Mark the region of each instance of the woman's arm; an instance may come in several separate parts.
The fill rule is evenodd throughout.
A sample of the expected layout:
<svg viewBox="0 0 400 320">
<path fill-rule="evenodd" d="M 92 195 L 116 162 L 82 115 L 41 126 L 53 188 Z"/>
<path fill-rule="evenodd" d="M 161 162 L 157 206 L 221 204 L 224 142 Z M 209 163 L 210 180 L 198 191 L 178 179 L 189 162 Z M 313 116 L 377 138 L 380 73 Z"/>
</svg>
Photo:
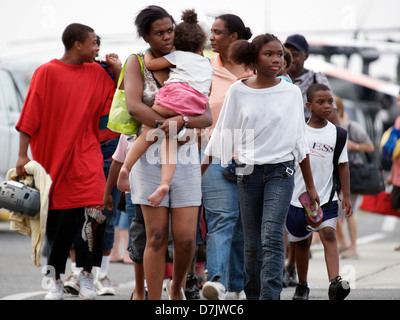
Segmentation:
<svg viewBox="0 0 400 320">
<path fill-rule="evenodd" d="M 128 59 L 125 69 L 124 79 L 123 84 L 123 88 L 121 84 L 121 89 L 125 90 L 125 95 L 127 107 L 128 112 L 136 119 L 140 122 L 151 127 L 155 127 L 156 121 L 160 120 L 162 121 L 166 119 L 142 102 L 143 94 L 143 81 L 140 64 L 136 55 L 131 55 Z"/>
<path fill-rule="evenodd" d="M 209 156 L 205 155 L 201 163 L 201 177 L 205 176 L 204 175 L 204 174 L 210 165 L 213 159 L 212 156 Z"/>
<path fill-rule="evenodd" d="M 373 144 L 365 143 L 356 143 L 353 141 L 349 139 L 347 141 L 347 150 L 350 151 L 365 152 L 369 153 L 374 151 L 375 149 L 374 145 Z"/>
<path fill-rule="evenodd" d="M 140 122 L 151 127 L 155 127 L 156 121 L 161 121 L 164 123 L 158 128 L 164 131 L 167 136 L 169 132 L 169 121 L 176 121 L 178 132 L 184 124 L 183 116 L 179 115 L 166 119 L 142 102 L 143 94 L 143 82 L 140 64 L 136 56 L 131 56 L 128 60 L 125 68 L 124 83 L 124 87 L 120 89 L 124 89 L 128 112 L 136 119 Z M 196 128 L 200 129 L 208 127 L 212 125 L 212 118 L 211 111 L 207 103 L 207 109 L 202 115 L 188 116 L 189 121 L 187 123 L 187 128 Z"/>
<path fill-rule="evenodd" d="M 204 113 L 200 115 L 187 116 L 188 120 L 186 126 L 188 128 L 199 129 L 203 129 L 208 127 L 212 125 L 212 113 L 207 102 L 207 107 Z M 184 126 L 185 122 L 182 115 L 176 115 L 178 116 L 171 117 L 165 120 L 162 125 L 157 128 L 163 130 L 168 135 L 170 122 L 176 121 L 177 132 L 179 132 L 183 126 Z"/>
</svg>

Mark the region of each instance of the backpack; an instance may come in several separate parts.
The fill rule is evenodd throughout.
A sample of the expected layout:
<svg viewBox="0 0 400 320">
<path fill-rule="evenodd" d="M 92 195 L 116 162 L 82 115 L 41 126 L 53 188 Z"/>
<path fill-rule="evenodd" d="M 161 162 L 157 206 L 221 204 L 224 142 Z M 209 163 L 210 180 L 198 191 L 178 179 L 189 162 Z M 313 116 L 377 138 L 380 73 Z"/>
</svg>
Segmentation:
<svg viewBox="0 0 400 320">
<path fill-rule="evenodd" d="M 395 128 L 396 127 L 392 126 L 386 130 L 382 136 L 380 146 L 380 159 L 382 168 L 387 171 L 390 171 L 392 164 L 393 160 L 399 156 L 400 148 L 400 130 Z"/>
<path fill-rule="evenodd" d="M 328 203 L 328 209 L 336 191 L 339 195 L 341 188 L 338 169 L 338 161 L 347 140 L 347 132 L 344 128 L 337 126 L 336 127 L 336 143 L 334 151 L 333 162 L 333 184 L 330 196 Z"/>
</svg>

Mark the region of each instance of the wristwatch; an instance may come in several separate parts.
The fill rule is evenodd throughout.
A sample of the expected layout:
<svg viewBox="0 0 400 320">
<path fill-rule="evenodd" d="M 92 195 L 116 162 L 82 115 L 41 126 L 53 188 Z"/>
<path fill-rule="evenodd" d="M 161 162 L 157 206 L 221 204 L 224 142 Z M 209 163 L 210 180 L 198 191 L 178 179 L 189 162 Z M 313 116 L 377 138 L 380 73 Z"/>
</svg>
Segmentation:
<svg viewBox="0 0 400 320">
<path fill-rule="evenodd" d="M 182 115 L 183 121 L 184 121 L 184 125 L 182 126 L 186 127 L 189 121 L 189 120 L 188 116 Z"/>
</svg>

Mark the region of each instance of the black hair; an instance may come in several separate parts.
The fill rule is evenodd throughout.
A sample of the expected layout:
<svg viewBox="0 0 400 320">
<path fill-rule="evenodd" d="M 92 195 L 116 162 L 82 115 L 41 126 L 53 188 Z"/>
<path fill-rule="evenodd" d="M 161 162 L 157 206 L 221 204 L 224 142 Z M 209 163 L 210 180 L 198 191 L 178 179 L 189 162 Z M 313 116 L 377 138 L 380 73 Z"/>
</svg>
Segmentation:
<svg viewBox="0 0 400 320">
<path fill-rule="evenodd" d="M 150 5 L 144 9 L 139 12 L 136 17 L 134 23 L 137 29 L 137 32 L 140 37 L 142 37 L 149 34 L 150 29 L 153 22 L 160 19 L 169 18 L 174 25 L 175 23 L 173 18 L 166 10 L 161 7 L 154 5 Z"/>
<path fill-rule="evenodd" d="M 318 83 L 314 83 L 316 84 L 312 84 L 308 89 L 306 95 L 307 93 L 307 101 L 310 102 L 311 102 L 314 96 L 317 91 L 330 91 L 329 87 L 326 86 L 326 85 Z"/>
<path fill-rule="evenodd" d="M 201 51 L 205 44 L 207 40 L 207 35 L 199 24 L 198 25 L 197 14 L 194 9 L 183 11 L 182 16 L 183 21 L 176 26 L 175 31 L 175 36 L 174 45 L 177 50 L 187 51 L 195 53 Z"/>
<path fill-rule="evenodd" d="M 70 50 L 73 46 L 76 41 L 83 43 L 86 39 L 87 38 L 89 33 L 95 31 L 90 27 L 82 24 L 76 23 L 74 23 L 67 26 L 62 35 L 62 41 L 66 50 Z"/>
<path fill-rule="evenodd" d="M 284 52 L 284 59 L 286 62 L 286 69 L 290 69 L 289 68 L 291 64 L 293 59 L 293 57 L 291 52 L 287 47 L 283 46 Z"/>
<path fill-rule="evenodd" d="M 276 41 L 281 42 L 275 35 L 268 33 L 262 34 L 256 37 L 250 42 L 246 40 L 239 40 L 233 43 L 230 48 L 230 57 L 233 62 L 239 64 L 244 64 L 248 68 L 255 68 L 256 59 L 259 51 L 263 45 L 271 41 Z M 281 43 L 282 47 L 283 49 L 283 45 Z"/>
<path fill-rule="evenodd" d="M 223 14 L 217 17 L 216 18 L 216 19 L 220 19 L 225 21 L 225 25 L 231 34 L 235 32 L 238 34 L 238 40 L 242 39 L 247 40 L 251 38 L 252 34 L 251 30 L 250 28 L 245 26 L 242 20 L 239 16 L 232 14 Z"/>
</svg>

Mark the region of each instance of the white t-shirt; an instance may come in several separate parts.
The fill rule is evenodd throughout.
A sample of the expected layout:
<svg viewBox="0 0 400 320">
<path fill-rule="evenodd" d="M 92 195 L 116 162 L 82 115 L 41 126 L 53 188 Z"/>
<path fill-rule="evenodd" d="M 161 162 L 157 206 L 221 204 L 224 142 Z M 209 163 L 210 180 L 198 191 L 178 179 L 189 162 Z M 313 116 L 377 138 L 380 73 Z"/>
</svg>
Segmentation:
<svg viewBox="0 0 400 320">
<path fill-rule="evenodd" d="M 170 67 L 169 79 L 164 83 L 178 82 L 182 82 L 186 83 L 194 89 L 207 96 L 209 95 L 213 73 L 214 73 L 209 59 L 203 56 L 191 52 L 181 51 L 173 51 L 163 57 L 176 67 Z"/>
<path fill-rule="evenodd" d="M 332 177 L 333 173 L 333 161 L 334 151 L 336 144 L 336 126 L 329 122 L 322 128 L 313 128 L 308 125 L 306 126 L 307 138 L 309 144 L 310 152 L 309 156 L 311 169 L 315 187 L 320 198 L 320 204 L 323 205 L 328 203 L 333 183 Z M 305 185 L 300 167 L 296 165 L 295 176 L 295 186 L 291 202 L 292 206 L 301 207 L 301 205 L 298 198 L 300 194 L 306 191 Z M 339 157 L 338 164 L 348 162 L 347 145 L 347 141 Z M 338 200 L 337 195 L 335 194 L 332 200 Z"/>
<path fill-rule="evenodd" d="M 306 138 L 302 96 L 299 88 L 294 85 L 282 80 L 276 85 L 270 88 L 256 89 L 249 87 L 240 79 L 229 88 L 217 122 L 205 151 L 206 155 L 219 158 L 223 166 L 231 162 L 233 156 L 237 155 L 239 162 L 251 165 L 272 164 L 293 160 L 300 162 L 304 159 L 309 151 Z"/>
<path fill-rule="evenodd" d="M 134 140 L 133 136 L 128 136 L 124 134 L 121 134 L 120 137 L 119 142 L 115 151 L 112 157 L 113 159 L 114 160 L 120 162 L 120 163 L 124 163 L 127 154 Z"/>
</svg>

